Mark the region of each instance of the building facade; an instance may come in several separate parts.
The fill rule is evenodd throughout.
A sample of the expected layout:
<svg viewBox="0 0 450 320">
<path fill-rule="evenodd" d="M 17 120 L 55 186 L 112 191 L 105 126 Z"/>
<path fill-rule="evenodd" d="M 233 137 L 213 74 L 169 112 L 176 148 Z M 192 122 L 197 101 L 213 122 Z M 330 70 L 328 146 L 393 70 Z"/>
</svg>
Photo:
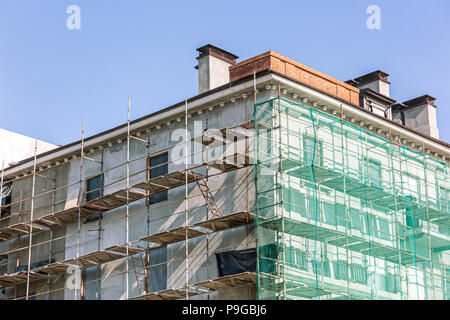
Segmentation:
<svg viewBox="0 0 450 320">
<path fill-rule="evenodd" d="M 389 96 L 388 74 L 378 71 L 346 82 L 342 82 L 271 51 L 238 63 L 237 56 L 211 45 L 198 48 L 199 95 L 175 105 L 89 138 L 23 160 L 3 170 L 3 188 L 10 188 L 11 196 L 2 200 L 0 227 L 0 288 L 4 299 L 383 299 L 448 299 L 449 295 L 449 145 L 438 138 L 434 98 L 427 95 L 400 104 Z"/>
</svg>

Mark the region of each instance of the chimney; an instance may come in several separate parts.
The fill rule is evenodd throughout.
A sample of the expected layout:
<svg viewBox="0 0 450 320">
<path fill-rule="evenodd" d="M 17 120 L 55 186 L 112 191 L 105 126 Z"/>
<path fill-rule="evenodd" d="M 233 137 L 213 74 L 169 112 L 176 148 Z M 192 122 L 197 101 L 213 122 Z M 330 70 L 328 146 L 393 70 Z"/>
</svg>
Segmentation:
<svg viewBox="0 0 450 320">
<path fill-rule="evenodd" d="M 389 92 L 390 83 L 386 78 L 390 75 L 380 70 L 378 70 L 346 82 L 360 89 L 371 89 L 387 97 L 390 97 L 390 90 Z"/>
<path fill-rule="evenodd" d="M 403 113 L 404 125 L 419 132 L 423 133 L 434 138 L 439 139 L 439 131 L 437 125 L 437 119 L 436 112 L 437 106 L 434 104 L 435 98 L 428 95 L 424 95 L 413 99 L 403 102 L 404 108 L 400 111 Z"/>
<path fill-rule="evenodd" d="M 214 46 L 210 44 L 198 48 L 199 54 L 197 58 L 199 64 L 195 67 L 198 71 L 198 92 L 199 94 L 215 88 L 230 82 L 229 67 L 236 64 L 235 60 L 240 57 Z"/>
</svg>

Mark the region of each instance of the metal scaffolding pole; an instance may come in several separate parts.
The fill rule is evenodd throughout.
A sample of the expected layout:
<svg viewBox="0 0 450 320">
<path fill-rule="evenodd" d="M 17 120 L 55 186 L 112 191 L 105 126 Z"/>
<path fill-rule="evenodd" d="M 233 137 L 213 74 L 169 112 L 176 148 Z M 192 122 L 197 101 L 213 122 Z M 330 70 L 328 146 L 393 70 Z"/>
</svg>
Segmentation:
<svg viewBox="0 0 450 320">
<path fill-rule="evenodd" d="M 0 191 L 0 220 L 1 218 L 1 210 L 3 203 L 2 205 L 3 195 L 3 190 L 4 174 L 4 160 L 2 160 L 2 169 L 1 174 Z"/>
<path fill-rule="evenodd" d="M 185 257 L 186 255 L 185 264 L 185 270 L 186 292 L 186 300 L 189 300 L 189 292 L 188 294 L 189 286 L 189 259 L 188 236 L 188 180 L 188 142 L 188 111 L 187 100 L 185 100 Z"/>
<path fill-rule="evenodd" d="M 80 163 L 79 182 L 78 205 L 77 229 L 76 252 L 76 265 L 80 268 L 79 261 L 80 240 L 81 230 L 81 207 L 83 200 L 82 183 L 83 179 L 82 178 L 84 151 L 84 140 L 85 126 L 85 122 L 83 118 L 82 123 L 82 135 L 81 144 Z M 77 291 L 78 283 L 75 283 L 74 290 L 74 300 L 78 299 L 77 298 Z M 75 281 L 77 281 L 77 277 L 75 277 Z M 78 270 L 74 271 L 78 273 Z M 81 299 L 81 294 L 80 297 Z"/>
<path fill-rule="evenodd" d="M 29 226 L 30 230 L 29 237 L 28 258 L 27 278 L 26 295 L 26 300 L 29 300 L 29 294 L 30 278 L 31 264 L 32 242 L 32 229 L 33 225 L 32 224 L 33 220 L 34 208 L 35 183 L 36 175 L 36 167 L 37 145 L 37 139 L 35 139 L 34 153 L 33 168 L 32 189 L 31 199 L 31 203 L 30 208 L 31 208 L 30 215 L 30 224 Z"/>
<path fill-rule="evenodd" d="M 129 152 L 130 146 L 130 96 L 128 96 L 128 101 L 127 124 L 127 144 L 126 167 L 126 231 L 126 260 L 126 294 L 125 299 L 129 300 L 128 299 L 129 293 L 129 256 L 128 258 L 129 252 L 129 190 L 130 186 L 129 175 L 129 168 L 130 156 Z"/>
</svg>

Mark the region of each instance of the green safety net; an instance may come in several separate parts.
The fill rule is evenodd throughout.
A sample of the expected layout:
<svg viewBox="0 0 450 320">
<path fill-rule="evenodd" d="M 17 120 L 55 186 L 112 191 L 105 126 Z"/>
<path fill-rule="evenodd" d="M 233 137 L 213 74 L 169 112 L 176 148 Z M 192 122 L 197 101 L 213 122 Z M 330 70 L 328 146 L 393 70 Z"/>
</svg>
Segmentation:
<svg viewBox="0 0 450 320">
<path fill-rule="evenodd" d="M 294 104 L 282 98 L 275 98 L 255 105 L 254 115 L 255 135 L 255 158 L 257 266 L 257 299 L 448 299 L 450 295 L 450 217 L 449 213 L 450 187 L 448 164 L 424 154 L 396 144 L 346 121 L 301 104 Z"/>
</svg>

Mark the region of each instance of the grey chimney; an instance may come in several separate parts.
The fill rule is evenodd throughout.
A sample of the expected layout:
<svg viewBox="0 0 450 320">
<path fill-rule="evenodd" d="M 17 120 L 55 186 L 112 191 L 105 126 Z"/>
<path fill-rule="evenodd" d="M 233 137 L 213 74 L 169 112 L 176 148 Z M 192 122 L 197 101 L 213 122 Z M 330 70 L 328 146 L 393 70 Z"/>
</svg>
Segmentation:
<svg viewBox="0 0 450 320">
<path fill-rule="evenodd" d="M 197 58 L 199 64 L 194 68 L 198 69 L 198 92 L 199 94 L 215 88 L 230 82 L 229 67 L 237 63 L 236 62 L 237 56 L 224 50 L 210 44 L 198 48 L 199 54 Z"/>
<path fill-rule="evenodd" d="M 413 99 L 403 102 L 404 107 L 400 109 L 402 113 L 401 118 L 403 118 L 403 124 L 408 127 L 417 131 L 425 134 L 434 138 L 439 139 L 439 131 L 437 125 L 437 119 L 436 112 L 437 106 L 434 104 L 435 98 L 429 95 L 424 95 Z"/>
<path fill-rule="evenodd" d="M 386 79 L 390 74 L 380 70 L 375 71 L 352 80 L 350 80 L 357 83 L 355 84 L 349 83 L 361 89 L 371 89 L 387 97 L 390 97 L 390 82 Z"/>
</svg>

